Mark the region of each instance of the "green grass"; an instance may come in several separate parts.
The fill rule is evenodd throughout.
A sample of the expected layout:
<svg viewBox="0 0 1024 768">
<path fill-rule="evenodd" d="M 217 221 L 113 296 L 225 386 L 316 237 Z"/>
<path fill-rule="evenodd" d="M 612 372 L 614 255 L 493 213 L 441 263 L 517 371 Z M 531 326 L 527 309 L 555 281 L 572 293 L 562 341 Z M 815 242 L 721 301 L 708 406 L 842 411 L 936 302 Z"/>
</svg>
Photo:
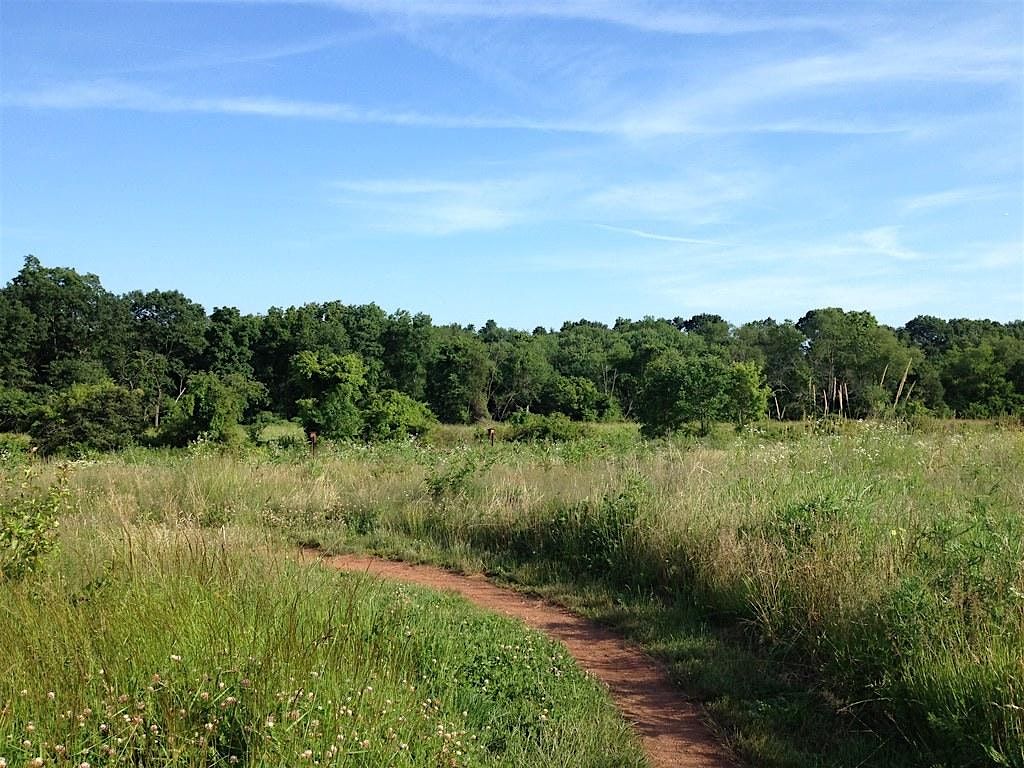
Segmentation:
<svg viewBox="0 0 1024 768">
<path fill-rule="evenodd" d="M 0 754 L 8 764 L 194 766 L 246 765 L 461 766 L 644 766 L 638 743 L 595 682 L 579 671 L 563 648 L 509 620 L 476 610 L 458 598 L 302 565 L 251 532 L 225 529 L 205 533 L 161 528 L 124 530 L 121 540 L 90 537 L 100 528 L 81 524 L 47 574 L 0 586 L 0 621 L 5 629 L 0 651 Z"/>
<path fill-rule="evenodd" d="M 488 445 L 474 429 L 449 429 L 438 445 L 325 446 L 314 460 L 302 447 L 224 455 L 205 445 L 180 453 L 138 451 L 75 466 L 72 483 L 83 516 L 125 523 L 215 527 L 227 524 L 338 549 L 367 549 L 482 571 L 548 594 L 623 629 L 668 660 L 680 681 L 703 700 L 730 744 L 752 764 L 778 766 L 937 765 L 1024 765 L 1024 434 L 1018 429 L 949 422 L 916 431 L 891 423 L 756 426 L 740 436 L 721 430 L 705 441 L 640 442 L 627 427 L 603 425 L 587 438 L 565 443 Z"/>
</svg>

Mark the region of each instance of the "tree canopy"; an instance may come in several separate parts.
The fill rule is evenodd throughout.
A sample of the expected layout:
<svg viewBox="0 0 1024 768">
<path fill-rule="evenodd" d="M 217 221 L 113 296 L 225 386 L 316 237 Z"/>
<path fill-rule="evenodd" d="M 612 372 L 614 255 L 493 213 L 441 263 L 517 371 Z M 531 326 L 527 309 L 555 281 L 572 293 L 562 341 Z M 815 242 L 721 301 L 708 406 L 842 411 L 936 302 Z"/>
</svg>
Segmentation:
<svg viewBox="0 0 1024 768">
<path fill-rule="evenodd" d="M 577 420 L 635 418 L 652 435 L 684 428 L 705 432 L 715 420 L 741 424 L 762 418 L 795 419 L 833 415 L 856 418 L 909 410 L 978 418 L 1024 414 L 1024 323 L 917 316 L 898 329 L 885 326 L 868 312 L 828 308 L 811 309 L 796 322 L 769 318 L 736 326 L 714 314 L 618 321 L 612 326 L 584 319 L 566 323 L 557 331 L 539 327 L 530 332 L 505 328 L 490 320 L 482 326 L 435 326 L 428 315 L 332 301 L 246 314 L 226 305 L 210 312 L 176 290 L 131 291 L 119 296 L 104 289 L 98 276 L 62 267 L 50 268 L 31 255 L 0 294 L 0 430 L 30 432 L 46 450 L 111 448 L 142 441 L 179 445 L 199 437 L 230 442 L 239 438 L 239 426 L 262 414 L 300 421 L 307 430 L 342 439 L 381 439 L 420 434 L 436 421 L 465 424 L 484 417 L 504 420 L 521 413 L 558 414 Z"/>
</svg>

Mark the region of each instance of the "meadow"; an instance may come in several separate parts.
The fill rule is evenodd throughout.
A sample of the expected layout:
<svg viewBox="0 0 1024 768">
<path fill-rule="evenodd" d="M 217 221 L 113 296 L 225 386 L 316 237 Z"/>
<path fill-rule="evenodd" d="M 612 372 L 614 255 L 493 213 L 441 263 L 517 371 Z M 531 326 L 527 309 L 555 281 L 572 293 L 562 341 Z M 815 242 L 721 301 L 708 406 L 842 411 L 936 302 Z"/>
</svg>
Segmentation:
<svg viewBox="0 0 1024 768">
<path fill-rule="evenodd" d="M 0 754 L 8 765 L 292 766 L 297 765 L 432 766 L 554 766 L 571 764 L 579 756 L 589 765 L 643 766 L 635 739 L 597 684 L 578 670 L 563 647 L 504 618 L 484 613 L 456 598 L 301 564 L 277 545 L 243 530 L 124 529 L 122 539 L 94 538 L 76 521 L 62 556 L 41 577 L 1 588 L 5 640 L 0 656 Z"/>
<path fill-rule="evenodd" d="M 601 426 L 563 442 L 485 440 L 480 429 L 441 428 L 426 442 L 320 446 L 316 457 L 282 430 L 255 447 L 227 452 L 202 442 L 182 451 L 132 450 L 74 463 L 67 472 L 59 550 L 21 582 L 0 588 L 4 624 L 28 627 L 0 650 L 0 669 L 20 671 L 1 695 L 0 744 L 21 744 L 29 720 L 67 750 L 93 748 L 68 725 L 86 709 L 116 714 L 125 729 L 155 725 L 160 730 L 132 748 L 178 764 L 207 764 L 204 749 L 259 765 L 285 764 L 306 752 L 325 760 L 330 737 L 369 739 L 378 758 L 352 757 L 353 764 L 387 765 L 393 740 L 437 754 L 433 731 L 402 730 L 397 719 L 368 734 L 368 714 L 382 702 L 374 693 L 361 726 L 340 727 L 338 709 L 255 739 L 253 723 L 287 723 L 293 691 L 322 691 L 335 705 L 371 685 L 411 724 L 426 698 L 444 703 L 436 718 L 450 731 L 483 738 L 487 725 L 536 722 L 537 710 L 565 711 L 584 703 L 546 706 L 536 692 L 546 686 L 526 678 L 501 697 L 467 700 L 464 663 L 451 638 L 467 635 L 458 622 L 496 622 L 450 600 L 299 568 L 287 558 L 288 544 L 368 551 L 480 573 L 550 597 L 619 628 L 666 661 L 683 687 L 703 702 L 723 739 L 749 764 L 776 766 L 925 765 L 929 766 L 1024 765 L 1024 436 L 1019 427 L 963 422 L 824 422 L 721 430 L 706 439 L 641 440 L 631 426 Z M 595 693 L 590 705 L 605 713 L 601 728 L 550 739 L 528 728 L 497 750 L 468 753 L 466 765 L 641 765 L 628 733 Z M 60 472 L 56 464 L 27 464 L 11 453 L 4 471 L 19 478 L 6 492 L 44 498 Z M 221 682 L 256 715 L 222 719 L 202 742 L 213 709 L 200 697 Z M 56 703 L 57 691 L 75 690 L 75 674 L 89 680 L 88 699 Z M 464 674 L 423 673 L 425 658 L 436 658 Z M 173 621 L 184 633 L 177 645 L 156 629 Z M 358 629 L 316 644 L 338 622 Z M 568 764 L 550 756 L 557 742 L 576 755 Z M 241 679 L 262 680 L 259 697 L 238 688 Z M 117 683 L 97 678 L 99 667 L 120 669 Z M 172 702 L 187 701 L 185 723 L 176 724 Z M 413 628 L 412 640 L 373 627 Z M 140 636 L 146 638 L 126 661 L 124 648 Z M 598 729 L 612 741 L 583 744 Z M 18 490 L 27 465 L 30 491 Z M 572 696 L 587 687 L 574 677 Z"/>
</svg>

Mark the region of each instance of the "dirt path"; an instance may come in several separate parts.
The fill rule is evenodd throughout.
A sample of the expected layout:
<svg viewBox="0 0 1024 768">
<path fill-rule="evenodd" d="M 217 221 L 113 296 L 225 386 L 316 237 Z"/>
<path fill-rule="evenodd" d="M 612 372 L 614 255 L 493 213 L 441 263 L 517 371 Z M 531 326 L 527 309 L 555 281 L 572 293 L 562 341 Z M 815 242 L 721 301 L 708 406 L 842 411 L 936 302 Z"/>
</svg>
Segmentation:
<svg viewBox="0 0 1024 768">
<path fill-rule="evenodd" d="M 326 566 L 349 571 L 356 571 L 457 593 L 479 606 L 516 619 L 562 642 L 580 666 L 606 684 L 614 701 L 627 721 L 632 723 L 641 737 L 652 766 L 656 768 L 724 768 L 734 764 L 703 722 L 697 705 L 687 700 L 671 682 L 666 671 L 660 664 L 607 629 L 541 600 L 495 586 L 482 576 L 464 576 L 430 566 L 394 562 L 374 557 L 358 555 L 325 556 L 314 550 L 305 550 L 302 557 L 322 561 Z"/>
</svg>

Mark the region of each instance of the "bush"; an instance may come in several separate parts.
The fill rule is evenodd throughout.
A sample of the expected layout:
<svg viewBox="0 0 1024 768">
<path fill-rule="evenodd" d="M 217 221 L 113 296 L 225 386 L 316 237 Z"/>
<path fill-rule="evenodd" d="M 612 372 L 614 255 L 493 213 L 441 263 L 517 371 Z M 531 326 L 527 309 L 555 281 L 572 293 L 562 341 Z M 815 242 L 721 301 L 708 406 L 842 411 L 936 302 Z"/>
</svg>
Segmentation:
<svg viewBox="0 0 1024 768">
<path fill-rule="evenodd" d="M 0 463 L 7 464 L 19 463 L 25 460 L 31 451 L 31 438 L 29 435 L 20 433 L 0 433 Z"/>
<path fill-rule="evenodd" d="M 39 442 L 41 450 L 46 454 L 61 453 L 82 453 L 90 450 L 103 451 L 118 450 L 131 444 L 142 431 L 144 420 L 144 413 L 141 394 L 108 381 L 96 384 L 76 384 L 56 395 L 46 407 L 32 426 L 31 433 Z"/>
<path fill-rule="evenodd" d="M 264 397 L 266 393 L 264 385 L 239 374 L 220 376 L 210 373 L 199 373 L 191 377 L 188 390 L 170 411 L 161 429 L 161 437 L 169 444 L 183 446 L 201 437 L 210 441 L 230 445 L 239 445 L 245 442 L 247 436 L 239 424 L 247 408 Z"/>
<path fill-rule="evenodd" d="M 0 430 L 23 431 L 28 430 L 37 417 L 44 404 L 39 396 L 14 388 L 0 386 Z"/>
<path fill-rule="evenodd" d="M 19 488 L 15 491 L 13 477 L 6 478 L 6 497 L 0 504 L 0 581 L 19 580 L 36 569 L 39 560 L 55 546 L 55 535 L 59 518 L 68 506 L 67 467 L 61 469 L 56 480 L 42 496 L 31 484 L 33 476 L 31 471 L 27 471 Z"/>
<path fill-rule="evenodd" d="M 371 395 L 364 411 L 364 435 L 369 440 L 385 440 L 423 435 L 437 424 L 437 419 L 426 405 L 398 391 L 390 389 Z"/>
<path fill-rule="evenodd" d="M 507 419 L 503 431 L 503 437 L 508 440 L 517 442 L 538 441 L 558 442 L 578 439 L 589 435 L 591 431 L 587 424 L 572 421 L 569 417 L 561 413 L 542 415 L 520 412 Z"/>
</svg>

